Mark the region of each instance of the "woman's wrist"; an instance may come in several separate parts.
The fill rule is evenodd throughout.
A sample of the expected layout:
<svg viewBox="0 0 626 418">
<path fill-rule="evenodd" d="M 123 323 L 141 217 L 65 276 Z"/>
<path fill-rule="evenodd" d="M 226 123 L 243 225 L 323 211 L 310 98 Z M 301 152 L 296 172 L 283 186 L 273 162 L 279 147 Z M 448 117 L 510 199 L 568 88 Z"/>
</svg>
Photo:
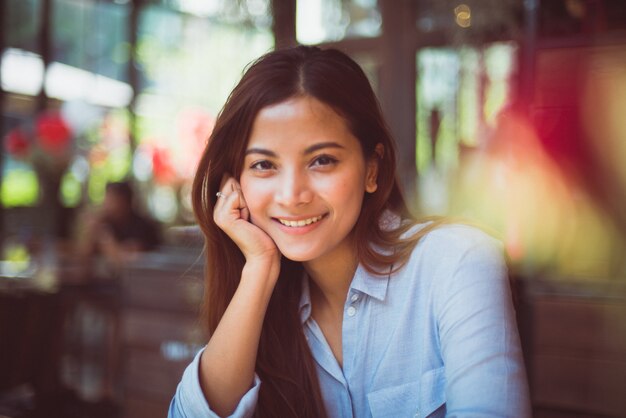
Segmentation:
<svg viewBox="0 0 626 418">
<path fill-rule="evenodd" d="M 275 254 L 277 255 L 251 258 L 247 259 L 242 272 L 242 280 L 247 277 L 253 277 L 257 280 L 263 280 L 274 285 L 278 277 L 280 270 L 280 254 Z"/>
</svg>

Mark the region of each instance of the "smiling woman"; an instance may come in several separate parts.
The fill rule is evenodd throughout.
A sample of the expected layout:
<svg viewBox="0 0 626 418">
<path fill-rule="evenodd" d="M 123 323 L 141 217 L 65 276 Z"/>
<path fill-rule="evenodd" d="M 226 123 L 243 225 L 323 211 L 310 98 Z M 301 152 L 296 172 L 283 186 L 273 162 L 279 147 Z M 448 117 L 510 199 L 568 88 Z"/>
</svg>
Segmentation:
<svg viewBox="0 0 626 418">
<path fill-rule="evenodd" d="M 395 147 L 366 76 L 356 63 L 339 51 L 300 47 L 268 53 L 253 64 L 237 85 L 221 113 L 200 162 L 193 186 L 194 212 L 206 238 L 207 269 L 205 303 L 210 340 L 187 369 L 170 406 L 169 417 L 223 416 L 296 417 L 462 416 L 529 417 L 529 404 L 520 346 L 501 247 L 497 241 L 478 230 L 441 219 L 415 220 L 407 209 L 395 177 Z"/>
<path fill-rule="evenodd" d="M 359 142 L 348 129 L 344 120 L 331 108 L 318 100 L 309 96 L 302 96 L 261 109 L 252 128 L 240 181 L 243 194 L 246 198 L 252 221 L 271 237 L 282 255 L 294 261 L 308 261 L 314 264 L 325 264 L 334 259 L 354 259 L 350 256 L 353 249 L 351 232 L 360 213 L 364 193 L 376 191 L 377 158 L 372 156 L 366 164 Z M 307 235 L 307 240 L 302 239 L 300 235 Z"/>
</svg>

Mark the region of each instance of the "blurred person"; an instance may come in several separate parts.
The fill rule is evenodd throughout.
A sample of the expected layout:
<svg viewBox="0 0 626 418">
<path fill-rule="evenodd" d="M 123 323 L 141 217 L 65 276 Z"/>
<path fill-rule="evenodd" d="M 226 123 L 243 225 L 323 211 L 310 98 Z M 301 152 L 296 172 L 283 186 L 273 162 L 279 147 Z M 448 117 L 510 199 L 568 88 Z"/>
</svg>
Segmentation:
<svg viewBox="0 0 626 418">
<path fill-rule="evenodd" d="M 118 268 L 136 257 L 139 252 L 155 250 L 161 242 L 161 237 L 158 224 L 150 218 L 141 214 L 134 208 L 133 195 L 133 190 L 129 182 L 115 182 L 107 184 L 104 200 L 101 206 L 94 211 L 86 213 L 82 222 L 82 227 L 78 251 L 88 259 L 101 255 L 111 267 Z"/>
<path fill-rule="evenodd" d="M 197 169 L 192 192 L 195 214 L 206 239 L 207 262 L 205 303 L 210 339 L 186 370 L 170 405 L 169 417 L 247 416 L 274 417 L 359 417 L 386 416 L 529 417 L 529 397 L 516 322 L 501 244 L 480 230 L 442 218 L 416 219 L 408 210 L 396 178 L 395 147 L 367 78 L 356 62 L 337 50 L 301 47 L 270 52 L 250 66 L 224 106 Z"/>
<path fill-rule="evenodd" d="M 85 350 L 94 350 L 92 341 L 98 341 L 97 346 L 105 349 L 96 351 L 87 359 L 70 356 L 65 360 L 67 364 L 81 371 L 80 377 L 66 383 L 82 399 L 95 402 L 99 409 L 116 411 L 120 400 L 120 377 L 119 370 L 120 354 L 120 326 L 119 313 L 122 296 L 118 276 L 125 265 L 136 258 L 141 252 L 155 250 L 161 242 L 159 226 L 154 220 L 141 214 L 135 209 L 133 188 L 129 182 L 113 182 L 106 185 L 104 200 L 100 206 L 83 213 L 78 226 L 80 230 L 76 241 L 79 269 L 69 280 L 64 276 L 64 294 L 67 312 L 66 344 Z M 91 379 L 90 383 L 84 383 L 86 379 Z M 91 375 L 84 370 L 92 370 Z"/>
</svg>

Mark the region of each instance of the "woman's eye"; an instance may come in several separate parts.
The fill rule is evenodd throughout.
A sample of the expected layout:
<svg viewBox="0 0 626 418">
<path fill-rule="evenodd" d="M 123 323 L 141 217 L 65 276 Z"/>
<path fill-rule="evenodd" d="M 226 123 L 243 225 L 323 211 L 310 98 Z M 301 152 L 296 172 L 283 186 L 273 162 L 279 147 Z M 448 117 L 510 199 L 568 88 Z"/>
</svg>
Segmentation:
<svg viewBox="0 0 626 418">
<path fill-rule="evenodd" d="M 321 155 L 314 159 L 311 165 L 314 166 L 327 166 L 336 164 L 339 161 L 335 158 L 327 155 Z"/>
<path fill-rule="evenodd" d="M 250 168 L 254 170 L 265 171 L 270 170 L 274 168 L 274 165 L 270 162 L 266 160 L 260 160 L 262 161 L 253 162 L 255 163 L 251 164 Z"/>
</svg>

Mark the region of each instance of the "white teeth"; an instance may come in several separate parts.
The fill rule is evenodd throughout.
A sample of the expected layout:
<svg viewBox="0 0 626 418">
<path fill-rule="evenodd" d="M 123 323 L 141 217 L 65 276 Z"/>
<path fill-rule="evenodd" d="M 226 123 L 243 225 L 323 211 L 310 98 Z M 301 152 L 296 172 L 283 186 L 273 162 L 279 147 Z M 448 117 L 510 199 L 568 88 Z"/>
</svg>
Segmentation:
<svg viewBox="0 0 626 418">
<path fill-rule="evenodd" d="M 311 218 L 295 221 L 291 221 L 278 218 L 279 222 L 284 225 L 286 226 L 293 227 L 302 227 L 317 222 L 322 219 L 322 216 L 318 216 L 316 217 Z"/>
</svg>

